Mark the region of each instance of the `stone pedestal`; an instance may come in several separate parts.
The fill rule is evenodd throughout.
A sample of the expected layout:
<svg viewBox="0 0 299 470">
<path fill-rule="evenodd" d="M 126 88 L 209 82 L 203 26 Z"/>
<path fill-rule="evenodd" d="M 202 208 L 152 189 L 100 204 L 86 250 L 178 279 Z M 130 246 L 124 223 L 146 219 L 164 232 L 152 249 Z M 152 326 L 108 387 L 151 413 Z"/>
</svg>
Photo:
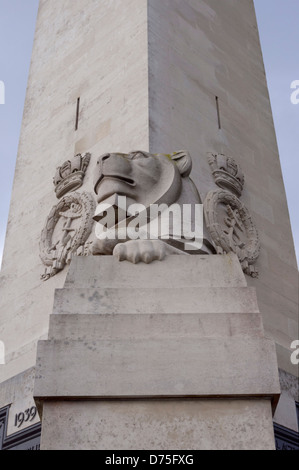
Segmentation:
<svg viewBox="0 0 299 470">
<path fill-rule="evenodd" d="M 174 256 L 161 262 L 133 265 L 127 262 L 120 263 L 112 257 L 73 258 L 64 288 L 56 290 L 48 341 L 39 341 L 34 395 L 42 415 L 42 449 L 159 449 L 274 449 L 272 414 L 280 393 L 274 341 L 265 338 L 254 289 L 248 287 L 237 258 L 233 255 L 219 256 Z"/>
</svg>

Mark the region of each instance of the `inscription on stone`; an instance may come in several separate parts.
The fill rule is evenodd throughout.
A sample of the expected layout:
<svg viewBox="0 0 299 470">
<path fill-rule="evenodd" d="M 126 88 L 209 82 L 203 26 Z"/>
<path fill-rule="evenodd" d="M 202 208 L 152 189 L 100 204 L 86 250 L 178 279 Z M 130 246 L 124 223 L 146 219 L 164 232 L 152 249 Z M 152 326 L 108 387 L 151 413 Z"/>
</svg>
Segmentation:
<svg viewBox="0 0 299 470">
<path fill-rule="evenodd" d="M 22 412 L 15 414 L 15 419 L 14 423 L 15 427 L 16 427 L 20 428 L 23 424 L 24 423 L 33 421 L 36 416 L 37 412 L 37 408 L 34 406 L 32 407 L 27 409 L 23 412 Z"/>
</svg>

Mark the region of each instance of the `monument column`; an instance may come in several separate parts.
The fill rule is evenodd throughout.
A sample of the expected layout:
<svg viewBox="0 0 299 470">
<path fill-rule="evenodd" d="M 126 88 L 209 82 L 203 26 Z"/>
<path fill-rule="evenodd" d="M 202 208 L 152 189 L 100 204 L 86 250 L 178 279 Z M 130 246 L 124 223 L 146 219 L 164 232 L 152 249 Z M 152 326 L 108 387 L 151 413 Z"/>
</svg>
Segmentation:
<svg viewBox="0 0 299 470">
<path fill-rule="evenodd" d="M 290 361 L 292 342 L 298 338 L 298 272 L 254 9 L 253 0 L 79 0 L 40 0 L 38 17 L 1 276 L 1 309 L 0 340 L 5 343 L 6 363 L 1 369 L 0 409 L 11 405 L 7 433 L 15 432 L 15 417 L 23 410 L 34 410 L 33 394 L 42 417 L 42 449 L 66 448 L 139 449 L 275 448 L 272 421 L 279 396 L 279 368 L 284 384 L 284 398 L 279 404 L 278 422 L 297 432 L 294 392 L 298 368 Z M 203 207 L 203 245 L 192 252 L 173 230 L 170 239 L 99 241 L 98 230 L 106 215 L 101 204 L 105 202 L 108 214 L 118 216 L 108 228 L 121 235 L 119 222 L 129 226 L 135 216 L 119 201 L 125 196 L 128 202 L 142 204 L 148 210 L 152 204 Z M 148 218 L 142 228 L 148 233 Z"/>
<path fill-rule="evenodd" d="M 142 240 L 128 241 L 118 245 L 95 240 L 93 232 L 87 254 L 92 256 L 73 258 L 63 289 L 56 290 L 54 308 L 50 319 L 49 340 L 39 342 L 34 395 L 43 418 L 42 449 L 68 448 L 133 449 L 155 448 L 230 449 L 274 448 L 272 417 L 280 392 L 274 341 L 266 337 L 255 291 L 258 287 L 260 240 L 253 212 L 254 204 L 248 206 L 253 182 L 245 159 L 251 146 L 251 159 L 256 149 L 235 116 L 233 103 L 238 99 L 238 112 L 244 123 L 249 122 L 256 136 L 255 118 L 257 110 L 244 105 L 241 95 L 248 85 L 251 93 L 260 92 L 261 61 L 250 55 L 245 64 L 240 51 L 257 45 L 253 30 L 255 24 L 252 2 L 243 0 L 236 8 L 214 2 L 149 1 L 138 6 L 140 25 L 129 14 L 128 21 L 142 39 L 125 58 L 122 49 L 114 50 L 114 35 L 111 44 L 104 39 L 102 45 L 103 61 L 111 48 L 114 52 L 118 71 L 114 78 L 118 81 L 124 71 L 125 96 L 130 114 L 117 113 L 110 118 L 109 138 L 118 134 L 120 126 L 131 131 L 118 135 L 116 149 L 106 140 L 93 141 L 97 134 L 88 131 L 74 148 L 96 154 L 97 160 L 93 170 L 93 195 L 98 203 L 108 203 L 112 211 L 116 209 L 119 194 L 147 206 L 154 203 L 203 204 L 205 218 L 204 243 L 200 252 L 173 254 L 181 248 L 165 242 L 162 257 L 157 240 L 148 250 Z M 102 8 L 97 28 L 111 15 L 108 31 L 115 31 L 114 11 L 124 12 L 118 2 Z M 237 74 L 234 79 L 233 89 L 227 84 L 236 71 L 236 63 L 246 71 L 249 63 L 255 75 L 241 85 Z M 124 43 L 134 35 L 125 27 L 123 19 L 120 31 Z M 140 50 L 139 63 L 129 64 L 135 47 Z M 140 151 L 128 152 L 128 142 L 133 139 Z M 137 89 L 130 83 L 132 69 L 136 70 L 139 80 L 133 74 Z M 240 22 L 240 31 L 231 30 L 231 21 Z M 103 212 L 97 208 L 95 220 L 99 225 Z M 54 263 L 49 272 L 50 277 L 56 274 Z M 144 133 L 138 139 L 132 129 Z M 231 57 L 232 44 L 239 46 Z M 102 99 L 95 101 L 95 107 L 103 103 Z M 266 144 L 261 134 L 261 146 Z M 93 47 L 94 55 L 101 54 Z"/>
</svg>

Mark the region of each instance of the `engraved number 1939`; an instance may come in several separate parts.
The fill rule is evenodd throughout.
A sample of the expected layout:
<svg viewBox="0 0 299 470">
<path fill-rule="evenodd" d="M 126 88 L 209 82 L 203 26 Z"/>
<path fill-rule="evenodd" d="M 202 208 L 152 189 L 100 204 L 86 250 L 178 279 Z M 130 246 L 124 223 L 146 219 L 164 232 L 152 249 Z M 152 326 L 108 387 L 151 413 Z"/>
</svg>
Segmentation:
<svg viewBox="0 0 299 470">
<path fill-rule="evenodd" d="M 15 426 L 19 428 L 21 427 L 23 423 L 30 421 L 33 421 L 37 413 L 37 410 L 35 406 L 32 407 L 27 409 L 23 412 L 21 412 L 15 415 Z"/>
</svg>

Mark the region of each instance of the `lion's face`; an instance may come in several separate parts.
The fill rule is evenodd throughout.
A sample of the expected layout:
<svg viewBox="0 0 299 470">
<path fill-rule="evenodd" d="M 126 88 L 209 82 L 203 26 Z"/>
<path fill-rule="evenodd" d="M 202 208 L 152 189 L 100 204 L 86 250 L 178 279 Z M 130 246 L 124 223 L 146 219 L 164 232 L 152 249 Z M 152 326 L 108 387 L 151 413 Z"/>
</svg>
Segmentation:
<svg viewBox="0 0 299 470">
<path fill-rule="evenodd" d="M 127 238 L 128 234 L 122 232 L 127 226 L 119 223 L 126 217 L 130 224 L 130 212 L 121 213 L 123 207 L 115 196 L 124 196 L 129 199 L 128 204 L 129 208 L 134 202 L 148 209 L 153 204 L 169 207 L 174 203 L 178 206 L 200 204 L 200 197 L 189 176 L 192 166 L 191 158 L 188 152 L 181 151 L 170 154 L 159 154 L 155 155 L 142 151 L 136 151 L 128 154 L 118 153 L 108 153 L 103 155 L 98 159 L 94 181 L 94 190 L 97 196 L 98 207 L 95 215 L 94 220 L 109 230 L 103 232 L 101 227 L 97 237 L 92 246 L 93 255 L 112 254 L 116 245 Z M 179 225 L 172 221 L 169 227 L 169 234 L 176 235 Z M 201 252 L 206 253 L 213 252 L 213 247 L 211 246 Z M 137 243 L 133 246 L 138 250 L 140 240 L 129 240 Z M 180 216 L 179 222 L 180 226 L 183 222 Z M 162 246 L 158 245 L 158 255 Z M 111 212 L 111 220 L 108 219 Z M 160 240 L 153 240 L 159 243 Z M 106 236 L 101 237 L 102 233 Z M 182 234 L 180 230 L 178 235 Z"/>
<path fill-rule="evenodd" d="M 177 165 L 173 160 L 179 161 L 190 156 L 182 152 L 167 156 L 163 154 L 155 155 L 140 151 L 136 151 L 129 154 L 115 153 L 108 153 L 103 155 L 98 159 L 96 172 L 94 182 L 94 189 L 97 196 L 98 203 L 102 202 L 106 199 L 115 194 L 125 196 L 147 207 L 151 204 L 161 202 L 171 204 L 178 198 L 181 188 L 181 177 L 180 165 Z"/>
</svg>

